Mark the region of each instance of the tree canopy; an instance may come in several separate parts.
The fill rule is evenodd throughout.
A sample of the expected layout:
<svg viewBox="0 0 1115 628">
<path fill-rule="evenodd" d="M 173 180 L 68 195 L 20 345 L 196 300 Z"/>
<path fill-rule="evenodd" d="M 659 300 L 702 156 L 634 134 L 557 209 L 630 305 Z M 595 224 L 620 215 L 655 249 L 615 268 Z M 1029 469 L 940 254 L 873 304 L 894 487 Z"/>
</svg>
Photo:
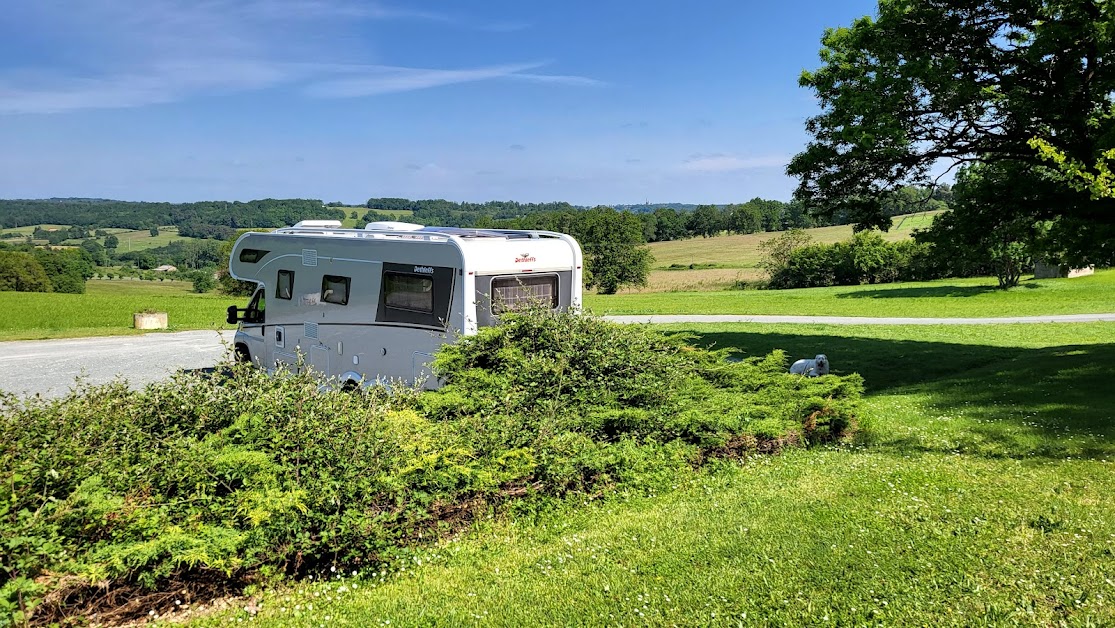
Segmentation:
<svg viewBox="0 0 1115 628">
<path fill-rule="evenodd" d="M 885 206 L 887 196 L 907 185 L 929 185 L 945 165 L 1010 162 L 1010 167 L 996 174 L 1047 180 L 1048 185 L 1026 189 L 1026 198 L 1014 198 L 1013 186 L 999 186 L 1006 194 L 980 206 L 982 211 L 1006 212 L 1029 221 L 1049 221 L 1049 241 L 1064 258 L 1079 262 L 1110 254 L 1115 227 L 1115 200 L 1087 182 L 1106 181 L 1104 166 L 1115 144 L 1115 3 L 1104 0 L 880 0 L 877 16 L 861 18 L 849 27 L 826 30 L 822 39 L 821 68 L 801 74 L 800 84 L 815 91 L 823 111 L 805 124 L 813 140 L 790 163 L 786 172 L 801 179 L 795 196 L 821 215 L 844 214 L 861 228 L 890 226 Z"/>
<path fill-rule="evenodd" d="M 496 226 L 508 228 L 539 229 L 555 231 L 570 234 L 578 240 L 585 258 L 584 281 L 586 287 L 596 287 L 601 294 L 613 294 L 623 286 L 645 286 L 653 258 L 649 250 L 645 246 L 643 224 L 638 216 L 629 212 L 618 212 L 611 207 L 599 206 L 591 209 L 576 211 L 538 212 L 517 220 L 506 221 Z"/>
</svg>

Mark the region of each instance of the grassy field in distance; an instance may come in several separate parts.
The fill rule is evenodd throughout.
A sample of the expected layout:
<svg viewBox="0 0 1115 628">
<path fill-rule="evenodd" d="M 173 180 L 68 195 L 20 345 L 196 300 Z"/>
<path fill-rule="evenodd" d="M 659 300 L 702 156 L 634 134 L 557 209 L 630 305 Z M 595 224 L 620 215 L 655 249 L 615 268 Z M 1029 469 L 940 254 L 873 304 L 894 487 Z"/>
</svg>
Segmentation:
<svg viewBox="0 0 1115 628">
<path fill-rule="evenodd" d="M 786 290 L 741 290 L 694 292 L 663 292 L 609 295 L 585 294 L 584 303 L 589 310 L 598 315 L 636 314 L 702 314 L 813 315 L 898 317 L 990 317 L 1115 312 L 1115 269 L 1097 270 L 1095 275 L 1071 279 L 1024 279 L 1019 287 L 1007 291 L 999 290 L 995 278 L 948 279 L 935 281 Z"/>
<path fill-rule="evenodd" d="M 369 210 L 363 207 L 343 207 L 346 212 L 346 216 L 342 223 L 343 227 L 348 228 L 361 228 L 366 224 L 362 218 Z M 411 219 L 413 212 L 409 210 L 390 211 L 386 210 L 374 210 L 380 213 L 392 216 L 392 220 L 405 222 Z M 348 217 L 354 209 L 358 213 L 358 217 L 355 219 Z"/>
<path fill-rule="evenodd" d="M 151 236 L 149 230 L 126 230 L 110 229 L 105 231 L 118 237 L 119 243 L 117 251 L 121 253 L 133 251 L 138 251 L 165 246 L 175 241 L 180 240 L 191 239 L 179 235 L 177 226 L 160 226 L 158 236 Z M 97 240 L 103 244 L 103 237 Z"/>
<path fill-rule="evenodd" d="M 103 280 L 92 279 L 87 282 L 86 294 L 0 292 L 0 310 L 5 314 L 0 320 L 0 340 L 12 340 L 122 335 L 142 333 L 132 328 L 134 313 L 150 309 L 167 312 L 170 331 L 225 328 L 225 308 L 234 302 L 243 307 L 245 299 L 221 295 L 192 293 L 190 282 L 176 281 Z"/>
<path fill-rule="evenodd" d="M 1115 348 L 1115 323 L 996 326 L 872 327 L 733 325 L 673 327 L 722 346 L 739 346 L 749 354 L 793 346 L 809 355 L 815 346 L 829 347 L 835 370 L 862 372 L 869 390 L 861 416 L 864 431 L 858 442 L 755 458 L 688 477 L 666 479 L 645 491 L 480 522 L 470 532 L 354 576 L 326 572 L 318 579 L 262 595 L 254 623 L 267 626 L 356 625 L 671 625 L 1110 625 L 1115 623 L 1115 472 L 1115 390 L 1108 385 L 1107 357 Z M 249 617 L 241 603 L 230 610 L 197 620 L 195 625 L 219 625 Z"/>
<path fill-rule="evenodd" d="M 738 281 L 753 282 L 765 278 L 765 273 L 758 267 L 761 257 L 758 246 L 764 241 L 777 236 L 780 232 L 741 234 L 652 243 L 648 245 L 655 258 L 646 288 L 626 288 L 620 292 L 626 294 L 652 292 L 721 290 L 730 287 Z M 940 212 L 935 211 L 894 217 L 891 231 L 880 233 L 886 241 L 898 241 L 910 237 L 914 229 L 929 227 L 934 216 Z M 818 243 L 833 243 L 851 238 L 853 234 L 851 225 L 810 228 L 806 232 Z M 690 264 L 707 265 L 712 267 L 691 269 L 687 268 Z"/>
<path fill-rule="evenodd" d="M 766 232 L 751 234 L 718 236 L 710 238 L 701 237 L 665 242 L 656 242 L 648 245 L 655 258 L 654 267 L 664 269 L 674 264 L 686 266 L 693 263 L 714 264 L 721 268 L 757 268 L 760 257 L 758 247 L 765 240 L 778 236 L 782 232 Z M 924 228 L 929 226 L 933 216 L 940 212 L 927 212 L 920 214 L 914 214 L 894 217 L 894 225 L 889 232 L 879 232 L 886 241 L 897 241 L 909 238 L 914 228 Z M 813 228 L 805 230 L 816 243 L 833 243 L 851 238 L 853 234 L 852 225 Z"/>
<path fill-rule="evenodd" d="M 32 235 L 36 227 L 41 227 L 48 230 L 53 229 L 62 229 L 69 228 L 70 225 L 61 225 L 44 223 L 40 225 L 35 225 L 0 229 L 0 234 L 18 234 L 23 236 Z"/>
</svg>

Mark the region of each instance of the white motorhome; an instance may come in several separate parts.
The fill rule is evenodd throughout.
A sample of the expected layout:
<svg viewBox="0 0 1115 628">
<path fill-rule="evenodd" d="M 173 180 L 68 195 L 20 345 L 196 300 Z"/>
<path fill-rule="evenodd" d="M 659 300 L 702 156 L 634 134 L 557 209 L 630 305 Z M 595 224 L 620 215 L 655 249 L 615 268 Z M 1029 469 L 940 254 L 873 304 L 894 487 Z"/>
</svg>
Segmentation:
<svg viewBox="0 0 1115 628">
<path fill-rule="evenodd" d="M 344 229 L 338 221 L 303 221 L 268 233 L 247 232 L 236 241 L 231 254 L 230 275 L 259 285 L 246 308 L 228 307 L 228 323 L 240 323 L 234 342 L 236 357 L 270 370 L 279 367 L 295 370 L 307 366 L 346 387 L 396 379 L 428 387 L 438 386 L 428 367 L 435 351 L 458 336 L 474 334 L 481 327 L 497 324 L 501 312 L 538 303 L 555 310 L 580 309 L 582 294 L 582 252 L 571 235 L 541 231 L 469 229 L 424 226 L 398 222 L 372 222 L 363 229 Z"/>
</svg>

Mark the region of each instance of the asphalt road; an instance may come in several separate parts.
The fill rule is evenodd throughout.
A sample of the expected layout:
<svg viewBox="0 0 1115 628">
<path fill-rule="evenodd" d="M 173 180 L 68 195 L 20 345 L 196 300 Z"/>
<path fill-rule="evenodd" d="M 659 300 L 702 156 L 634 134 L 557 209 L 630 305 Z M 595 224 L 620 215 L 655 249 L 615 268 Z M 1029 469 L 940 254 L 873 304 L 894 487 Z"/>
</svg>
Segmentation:
<svg viewBox="0 0 1115 628">
<path fill-rule="evenodd" d="M 78 377 L 92 384 L 106 383 L 118 377 L 125 378 L 131 385 L 140 386 L 164 378 L 178 369 L 213 367 L 223 356 L 225 349 L 221 341 L 231 342 L 234 332 L 189 331 L 172 333 L 154 333 L 145 335 L 51 340 L 0 342 L 0 390 L 23 395 L 41 394 L 47 397 L 61 396 L 73 387 Z"/>
<path fill-rule="evenodd" d="M 172 333 L 154 333 L 144 335 L 53 340 L 0 342 L 0 390 L 23 395 L 41 394 L 46 397 L 57 397 L 66 393 L 79 377 L 91 384 L 102 384 L 121 377 L 134 387 L 165 378 L 176 370 L 211 367 L 221 360 L 226 349 L 222 342 L 230 343 L 234 332 L 191 331 Z M 1115 321 L 1115 314 L 993 318 L 889 318 L 727 315 L 669 315 L 613 316 L 604 318 L 621 323 L 725 323 L 736 322 L 858 325 L 988 324 Z"/>
</svg>

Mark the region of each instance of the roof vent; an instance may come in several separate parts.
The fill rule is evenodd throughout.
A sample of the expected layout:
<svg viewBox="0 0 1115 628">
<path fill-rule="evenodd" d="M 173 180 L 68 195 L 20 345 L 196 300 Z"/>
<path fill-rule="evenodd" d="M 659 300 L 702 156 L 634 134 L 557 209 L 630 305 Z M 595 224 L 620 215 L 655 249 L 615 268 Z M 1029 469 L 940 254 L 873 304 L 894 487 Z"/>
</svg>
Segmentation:
<svg viewBox="0 0 1115 628">
<path fill-rule="evenodd" d="M 342 222 L 335 220 L 303 220 L 305 221 L 300 221 L 294 225 L 294 228 L 332 228 L 337 229 L 342 228 Z"/>
<path fill-rule="evenodd" d="M 421 229 L 425 226 L 419 224 L 393 221 L 378 221 L 371 222 L 364 227 L 365 230 L 396 231 L 416 231 Z"/>
</svg>

